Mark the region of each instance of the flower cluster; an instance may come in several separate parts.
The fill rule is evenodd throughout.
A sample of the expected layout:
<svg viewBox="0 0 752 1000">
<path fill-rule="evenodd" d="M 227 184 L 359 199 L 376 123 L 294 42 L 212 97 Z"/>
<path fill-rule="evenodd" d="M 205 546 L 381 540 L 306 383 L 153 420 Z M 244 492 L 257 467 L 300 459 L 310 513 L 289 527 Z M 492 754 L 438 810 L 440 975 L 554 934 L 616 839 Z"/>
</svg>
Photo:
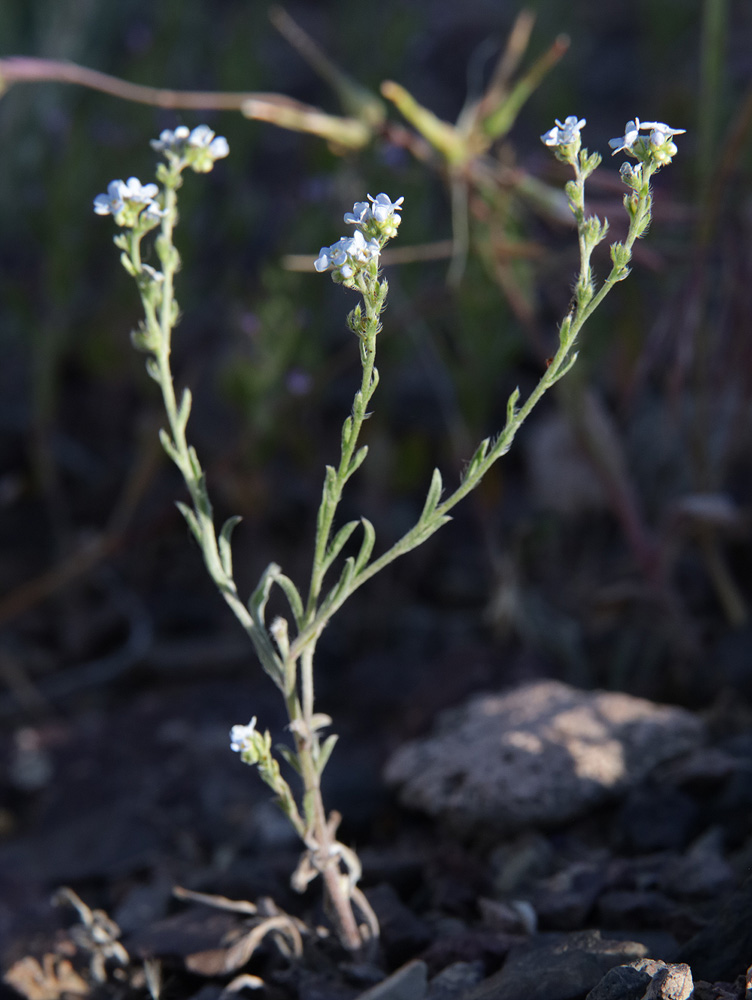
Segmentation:
<svg viewBox="0 0 752 1000">
<path fill-rule="evenodd" d="M 185 126 L 180 126 L 173 131 L 164 129 L 160 134 L 159 139 L 150 141 L 151 147 L 171 161 L 184 161 L 186 166 L 199 173 L 211 172 L 215 161 L 229 155 L 229 145 L 225 137 L 216 135 L 207 125 L 199 125 L 191 131 Z"/>
<path fill-rule="evenodd" d="M 642 122 L 636 117 L 634 120 L 627 122 L 623 136 L 609 140 L 609 145 L 613 151 L 613 155 L 623 150 L 629 155 L 645 162 L 649 161 L 658 167 L 669 163 L 678 150 L 672 139 L 673 136 L 686 133 L 684 129 L 675 129 L 663 123 L 657 122 Z M 648 136 L 642 136 L 639 132 L 649 132 Z"/>
<path fill-rule="evenodd" d="M 579 119 L 575 116 L 568 116 L 563 123 L 555 118 L 555 126 L 541 136 L 541 140 L 546 146 L 553 147 L 560 147 L 569 146 L 580 141 L 580 132 L 586 123 L 586 119 Z"/>
<path fill-rule="evenodd" d="M 320 272 L 332 269 L 334 281 L 353 287 L 358 274 L 374 261 L 378 262 L 380 252 L 387 240 L 395 236 L 401 220 L 399 213 L 405 198 L 401 197 L 394 202 L 383 192 L 375 197 L 368 195 L 368 201 L 354 203 L 352 212 L 345 213 L 343 221 L 358 227 L 353 237 L 343 237 L 329 247 L 322 247 L 314 264 L 315 269 Z"/>
<path fill-rule="evenodd" d="M 154 227 L 165 214 L 163 197 L 157 184 L 151 183 L 144 185 L 134 176 L 125 181 L 115 179 L 109 183 L 106 193 L 97 195 L 93 201 L 94 213 L 101 215 L 112 215 L 117 225 L 132 229 L 138 227 L 144 232 Z M 191 130 L 182 125 L 173 131 L 164 130 L 158 139 L 151 142 L 153 148 L 164 155 L 170 164 L 178 173 L 187 167 L 199 173 L 210 172 L 216 160 L 229 155 L 229 145 L 224 137 L 218 136 L 206 125 L 201 125 Z M 158 170 L 157 179 L 165 180 Z M 160 169 L 166 169 L 163 164 Z"/>
<path fill-rule="evenodd" d="M 241 753 L 253 751 L 253 738 L 256 733 L 256 717 L 254 716 L 250 721 L 248 725 L 235 724 L 230 731 L 231 749 L 236 752 Z"/>
<path fill-rule="evenodd" d="M 162 215 L 162 210 L 157 200 L 159 189 L 157 185 L 152 183 L 144 185 L 134 176 L 125 181 L 116 179 L 109 183 L 106 193 L 97 195 L 93 201 L 94 213 L 101 215 L 112 215 L 118 225 L 125 227 L 134 227 L 139 220 L 155 224 Z"/>
</svg>

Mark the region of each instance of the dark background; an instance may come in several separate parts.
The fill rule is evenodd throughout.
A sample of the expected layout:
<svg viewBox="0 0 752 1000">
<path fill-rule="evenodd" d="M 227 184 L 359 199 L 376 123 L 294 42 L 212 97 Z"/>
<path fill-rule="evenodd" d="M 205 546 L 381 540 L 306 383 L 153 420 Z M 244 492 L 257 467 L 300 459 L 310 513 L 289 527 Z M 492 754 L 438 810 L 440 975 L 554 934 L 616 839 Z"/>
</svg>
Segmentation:
<svg viewBox="0 0 752 1000">
<path fill-rule="evenodd" d="M 282 710 L 229 612 L 213 591 L 173 502 L 184 490 L 156 444 L 159 399 L 128 339 L 139 317 L 138 297 L 111 244 L 112 221 L 93 216 L 91 202 L 113 177 L 151 179 L 155 158 L 147 142 L 165 127 L 206 123 L 229 140 L 231 155 L 206 177 L 189 176 L 181 193 L 182 321 L 175 338 L 175 378 L 195 391 L 190 435 L 202 458 L 219 518 L 240 513 L 234 564 L 244 594 L 272 559 L 304 587 L 324 464 L 336 461 L 340 428 L 358 380 L 357 348 L 343 321 L 354 296 L 313 272 L 284 269 L 285 254 L 314 254 L 345 231 L 340 216 L 368 192 L 406 196 L 399 248 L 452 238 L 452 215 L 446 173 L 437 161 L 419 162 L 386 131 L 361 153 L 344 155 L 316 139 L 228 113 L 162 111 L 73 86 L 39 82 L 13 85 L 0 101 L 0 578 L 0 750 L 0 933 L 9 940 L 44 923 L 50 889 L 66 881 L 111 903 L 134 872 L 169 881 L 198 866 L 221 868 L 220 851 L 277 843 L 281 835 L 260 787 L 227 751 L 228 727 L 251 717 L 279 732 Z M 329 770 L 330 803 L 344 809 L 350 836 L 389 835 L 379 771 L 387 752 L 469 692 L 547 675 L 700 708 L 752 698 L 750 603 L 750 247 L 750 7 L 730 2 L 718 39 L 702 24 L 726 6 L 664 0 L 606 3 L 541 3 L 523 70 L 563 32 L 572 43 L 490 156 L 559 189 L 567 178 L 537 138 L 559 117 L 586 116 L 585 145 L 601 151 L 634 115 L 686 128 L 675 162 L 657 178 L 655 218 L 632 269 L 585 330 L 580 361 L 567 384 L 543 401 L 511 451 L 438 536 L 363 588 L 328 629 L 319 647 L 317 698 L 343 737 Z M 381 382 L 365 437 L 372 453 L 343 502 L 342 519 L 367 515 L 384 547 L 415 522 L 434 464 L 452 485 L 479 439 L 500 429 L 510 390 L 535 386 L 568 303 L 577 265 L 574 232 L 512 194 L 493 207 L 470 191 L 471 249 L 460 285 L 447 285 L 448 258 L 389 267 L 391 295 L 379 344 Z M 238 0 L 207 3 L 7 0 L 0 6 L 1 53 L 70 60 L 130 81 L 177 89 L 273 91 L 340 114 L 335 95 L 269 23 L 266 5 Z M 519 9 L 510 3 L 386 3 L 304 3 L 286 8 L 335 63 L 372 91 L 393 78 L 442 119 L 454 121 L 467 99 L 478 98 Z M 618 164 L 607 157 L 591 185 L 592 210 L 610 218 L 615 239 L 624 232 Z M 594 258 L 601 277 L 609 266 L 605 249 Z"/>
</svg>

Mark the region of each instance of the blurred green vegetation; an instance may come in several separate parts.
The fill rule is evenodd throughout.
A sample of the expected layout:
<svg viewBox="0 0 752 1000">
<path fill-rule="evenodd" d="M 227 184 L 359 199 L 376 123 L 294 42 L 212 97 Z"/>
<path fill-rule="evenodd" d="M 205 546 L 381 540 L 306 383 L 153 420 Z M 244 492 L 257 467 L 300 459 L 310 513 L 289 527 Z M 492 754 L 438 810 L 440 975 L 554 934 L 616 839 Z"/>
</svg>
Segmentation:
<svg viewBox="0 0 752 1000">
<path fill-rule="evenodd" d="M 747 3 L 561 1 L 529 4 L 537 18 L 516 79 L 565 32 L 571 47 L 532 93 L 510 130 L 481 155 L 496 173 L 492 186 L 423 147 L 392 104 L 387 125 L 364 150 L 343 153 L 318 139 L 223 111 L 168 112 L 57 82 L 16 83 L 0 98 L 0 389 L 0 433 L 6 517 L 0 540 L 15 553 L 1 576 L 7 594 L 75 549 L 80 532 L 103 530 L 139 452 L 138 415 L 154 409 L 153 391 L 127 338 L 138 319 L 137 300 L 111 246 L 111 230 L 91 213 L 91 200 L 113 177 L 151 178 L 155 158 L 147 143 L 161 128 L 204 121 L 230 141 L 231 154 L 209 178 L 191 179 L 181 193 L 182 321 L 177 344 L 177 374 L 197 387 L 193 434 L 216 478 L 219 504 L 247 517 L 258 556 L 304 563 L 323 462 L 331 461 L 358 363 L 343 322 L 349 296 L 318 275 L 280 269 L 285 255 L 313 255 L 344 232 L 340 215 L 367 192 L 405 196 L 404 225 L 394 246 L 408 256 L 388 270 L 392 291 L 381 347 L 378 425 L 369 428 L 374 464 L 353 501 L 380 512 L 386 536 L 398 528 L 401 504 L 420 504 L 431 464 L 459 469 L 480 437 L 496 430 L 510 388 L 529 385 L 551 348 L 577 266 L 572 232 L 528 190 L 497 178 L 520 176 L 559 192 L 565 179 L 537 139 L 558 118 L 574 113 L 588 119 L 585 144 L 600 151 L 634 114 L 686 128 L 675 163 L 659 177 L 653 229 L 636 258 L 633 272 L 585 331 L 579 380 L 571 394 L 544 408 L 565 415 L 606 497 L 596 509 L 550 512 L 514 455 L 450 532 L 481 550 L 486 594 L 476 600 L 476 627 L 490 644 L 515 636 L 554 665 L 592 683 L 624 683 L 648 646 L 660 665 L 639 683 L 677 696 L 677 676 L 699 676 L 701 656 L 733 626 L 742 636 L 751 592 L 744 512 L 749 504 L 750 274 L 750 9 Z M 6 0 L 0 7 L 0 54 L 69 60 L 132 82 L 172 89 L 273 92 L 342 115 L 336 95 L 270 23 L 266 5 L 244 1 Z M 515 4 L 383 1 L 378 8 L 330 0 L 285 8 L 336 65 L 376 96 L 383 81 L 394 80 L 446 124 L 481 97 L 520 10 Z M 595 177 L 589 195 L 617 239 L 622 225 L 618 163 L 608 160 Z M 693 514 L 676 512 L 689 494 L 727 498 L 727 522 L 696 503 Z M 455 238 L 456 259 L 423 260 L 415 248 Z M 582 418 L 589 392 L 597 397 L 600 417 Z M 40 524 L 25 553 L 18 534 Z M 507 611 L 482 625 L 483 606 Z M 289 553 L 266 552 L 267 541 L 291 545 Z M 496 599 L 511 587 L 515 601 Z"/>
</svg>

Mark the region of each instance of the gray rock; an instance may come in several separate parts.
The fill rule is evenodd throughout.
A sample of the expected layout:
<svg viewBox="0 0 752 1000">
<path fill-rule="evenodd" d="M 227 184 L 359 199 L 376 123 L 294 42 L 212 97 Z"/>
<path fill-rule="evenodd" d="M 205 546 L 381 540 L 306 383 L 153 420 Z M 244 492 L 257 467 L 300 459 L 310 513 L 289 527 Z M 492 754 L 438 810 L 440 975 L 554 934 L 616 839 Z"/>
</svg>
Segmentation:
<svg viewBox="0 0 752 1000">
<path fill-rule="evenodd" d="M 542 935 L 530 944 L 514 949 L 499 972 L 482 982 L 473 990 L 464 996 L 462 1000 L 574 1000 L 578 1000 L 596 985 L 611 968 L 646 956 L 647 948 L 639 942 L 608 940 L 601 937 L 600 931 L 591 930 L 562 935 Z"/>
<path fill-rule="evenodd" d="M 386 782 L 398 789 L 403 804 L 442 818 L 462 832 L 485 828 L 504 833 L 566 822 L 637 785 L 658 765 L 700 746 L 705 732 L 701 721 L 685 709 L 662 706 L 621 693 L 582 691 L 554 680 L 526 685 L 508 693 L 476 695 L 460 708 L 442 714 L 432 736 L 405 744 L 390 758 L 385 771 Z"/>
<path fill-rule="evenodd" d="M 586 1000 L 686 1000 L 692 995 L 694 984 L 689 966 L 681 964 L 668 964 L 660 960 L 643 959 L 611 969 L 588 995 Z"/>
<path fill-rule="evenodd" d="M 635 968 L 633 964 L 614 967 L 603 978 L 588 994 L 586 1000 L 642 1000 L 646 990 L 651 982 L 651 977 L 648 973 Z"/>
</svg>

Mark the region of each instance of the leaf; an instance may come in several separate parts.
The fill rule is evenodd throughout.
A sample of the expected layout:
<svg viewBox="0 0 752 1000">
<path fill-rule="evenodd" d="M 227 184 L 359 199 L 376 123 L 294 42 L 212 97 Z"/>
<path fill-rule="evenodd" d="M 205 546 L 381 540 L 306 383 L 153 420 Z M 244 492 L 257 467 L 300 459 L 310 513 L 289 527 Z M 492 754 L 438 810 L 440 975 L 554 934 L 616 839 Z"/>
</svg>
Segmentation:
<svg viewBox="0 0 752 1000">
<path fill-rule="evenodd" d="M 275 582 L 278 584 L 285 594 L 297 625 L 303 617 L 304 610 L 301 596 L 297 588 L 291 579 L 280 572 L 275 578 Z"/>
<path fill-rule="evenodd" d="M 353 475 L 362 464 L 366 457 L 368 452 L 368 446 L 364 445 L 356 452 L 351 461 L 346 474 L 347 478 Z"/>
<path fill-rule="evenodd" d="M 180 467 L 180 457 L 168 432 L 162 427 L 159 432 L 159 439 L 165 452 L 174 463 Z"/>
<path fill-rule="evenodd" d="M 336 734 L 331 734 L 321 745 L 318 758 L 316 762 L 316 768 L 319 776 L 322 774 L 328 762 L 332 752 L 339 738 Z"/>
<path fill-rule="evenodd" d="M 161 383 L 161 375 L 159 367 L 154 358 L 150 357 L 146 361 L 145 365 L 147 373 L 152 379 L 158 383 Z"/>
<path fill-rule="evenodd" d="M 509 397 L 507 402 L 506 419 L 507 425 L 511 424 L 515 419 L 517 410 L 517 406 L 520 396 L 520 391 L 519 387 L 516 387 Z"/>
<path fill-rule="evenodd" d="M 477 473 L 479 468 L 486 458 L 490 444 L 490 438 L 486 438 L 480 444 L 473 455 L 463 477 L 463 481 L 473 478 Z"/>
<path fill-rule="evenodd" d="M 370 558 L 375 542 L 375 530 L 371 522 L 366 518 L 362 516 L 361 521 L 364 536 L 362 541 L 360 550 L 355 562 L 355 573 L 358 574 L 366 567 Z"/>
<path fill-rule="evenodd" d="M 218 538 L 218 546 L 221 563 L 226 575 L 231 579 L 233 575 L 231 541 L 231 536 L 234 529 L 241 521 L 242 517 L 235 515 L 227 519 L 223 525 Z"/>
<path fill-rule="evenodd" d="M 248 603 L 249 609 L 255 620 L 264 623 L 264 615 L 265 609 L 272 586 L 280 570 L 279 565 L 273 562 L 267 566 L 262 575 L 256 588 L 252 594 Z"/>
<path fill-rule="evenodd" d="M 428 517 L 435 509 L 440 499 L 443 486 L 441 475 L 437 467 L 433 473 L 431 482 L 426 499 L 423 510 L 419 519 L 419 523 Z"/>
<path fill-rule="evenodd" d="M 185 519 L 191 532 L 200 544 L 202 540 L 200 527 L 194 511 L 184 503 L 176 500 L 176 505 Z"/>
<path fill-rule="evenodd" d="M 330 543 L 326 554 L 324 558 L 324 563 L 327 568 L 339 554 L 357 527 L 359 522 L 354 520 L 344 525 L 336 534 Z"/>
<path fill-rule="evenodd" d="M 177 415 L 178 421 L 184 430 L 186 428 L 192 405 L 192 394 L 189 388 L 185 387 L 183 391 Z"/>
</svg>

